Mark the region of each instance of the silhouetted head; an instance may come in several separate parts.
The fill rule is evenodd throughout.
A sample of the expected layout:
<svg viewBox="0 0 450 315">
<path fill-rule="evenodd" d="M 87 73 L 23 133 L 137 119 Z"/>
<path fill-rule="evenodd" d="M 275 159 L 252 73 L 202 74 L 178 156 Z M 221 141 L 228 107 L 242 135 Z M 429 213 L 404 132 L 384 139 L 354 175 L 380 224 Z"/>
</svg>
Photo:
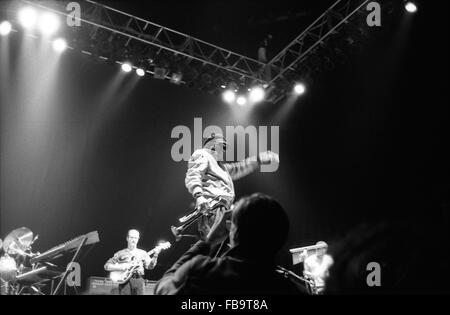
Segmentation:
<svg viewBox="0 0 450 315">
<path fill-rule="evenodd" d="M 280 204 L 272 198 L 266 195 L 259 193 L 255 193 L 250 196 L 240 199 L 235 206 L 232 216 L 232 222 L 230 232 L 230 238 L 232 246 L 237 245 L 250 255 L 267 257 L 274 256 L 283 246 L 287 238 L 289 230 L 289 220 L 284 210 Z"/>
</svg>

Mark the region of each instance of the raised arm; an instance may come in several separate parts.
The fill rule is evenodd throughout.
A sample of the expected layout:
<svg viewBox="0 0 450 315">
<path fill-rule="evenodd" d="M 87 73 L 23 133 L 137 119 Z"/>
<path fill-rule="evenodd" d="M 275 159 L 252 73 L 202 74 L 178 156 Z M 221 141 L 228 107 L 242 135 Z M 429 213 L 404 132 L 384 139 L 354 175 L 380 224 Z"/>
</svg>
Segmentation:
<svg viewBox="0 0 450 315">
<path fill-rule="evenodd" d="M 231 176 L 233 180 L 239 179 L 255 171 L 261 165 L 265 164 L 269 164 L 273 162 L 278 162 L 279 164 L 279 159 L 278 154 L 274 153 L 270 151 L 260 153 L 256 156 L 251 157 L 239 162 L 232 163 L 228 163 L 224 164 L 225 167 Z"/>
<path fill-rule="evenodd" d="M 259 166 L 260 162 L 257 156 L 254 156 L 238 162 L 230 163 L 225 163 L 224 166 L 229 173 L 233 180 L 236 180 L 246 176 L 251 173 L 255 171 Z"/>
</svg>

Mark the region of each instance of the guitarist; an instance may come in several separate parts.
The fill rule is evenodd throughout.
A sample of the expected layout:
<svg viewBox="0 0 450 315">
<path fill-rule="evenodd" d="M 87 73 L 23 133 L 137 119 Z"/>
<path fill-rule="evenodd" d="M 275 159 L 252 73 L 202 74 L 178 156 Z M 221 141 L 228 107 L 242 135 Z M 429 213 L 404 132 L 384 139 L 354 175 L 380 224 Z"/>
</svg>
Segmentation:
<svg viewBox="0 0 450 315">
<path fill-rule="evenodd" d="M 109 272 L 116 271 L 126 271 L 132 262 L 138 263 L 139 267 L 130 279 L 126 282 L 119 285 L 119 295 L 143 295 L 145 282 L 143 277 L 144 275 L 144 269 L 152 270 L 156 266 L 158 257 L 160 250 L 156 250 L 152 257 L 145 251 L 138 248 L 137 247 L 140 237 L 139 231 L 133 229 L 128 231 L 127 240 L 127 248 L 119 251 L 105 263 L 104 269 Z"/>
</svg>

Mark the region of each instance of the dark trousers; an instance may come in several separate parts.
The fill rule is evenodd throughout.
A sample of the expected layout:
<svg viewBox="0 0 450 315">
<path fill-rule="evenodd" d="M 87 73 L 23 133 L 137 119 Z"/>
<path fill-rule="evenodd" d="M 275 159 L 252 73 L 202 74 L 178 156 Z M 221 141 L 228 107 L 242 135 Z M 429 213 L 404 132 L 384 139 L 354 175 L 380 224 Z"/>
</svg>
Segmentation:
<svg viewBox="0 0 450 315">
<path fill-rule="evenodd" d="M 223 220 L 230 220 L 231 218 L 232 211 L 223 206 L 220 206 L 209 214 L 201 217 L 198 222 L 198 230 L 201 240 L 205 240 L 210 230 L 214 224 L 218 223 Z"/>
<path fill-rule="evenodd" d="M 130 280 L 123 284 L 119 285 L 119 295 L 144 295 L 144 288 L 145 282 L 143 278 L 139 276 L 135 276 L 137 277 L 132 277 Z"/>
<path fill-rule="evenodd" d="M 230 229 L 232 210 L 228 209 L 224 206 L 220 206 L 209 214 L 209 215 L 201 217 L 198 223 L 198 228 L 201 240 L 206 240 L 206 238 L 213 225 L 218 224 L 225 224 L 228 231 Z M 222 243 L 212 248 L 210 254 L 213 257 L 219 257 L 229 249 L 229 236 Z"/>
</svg>

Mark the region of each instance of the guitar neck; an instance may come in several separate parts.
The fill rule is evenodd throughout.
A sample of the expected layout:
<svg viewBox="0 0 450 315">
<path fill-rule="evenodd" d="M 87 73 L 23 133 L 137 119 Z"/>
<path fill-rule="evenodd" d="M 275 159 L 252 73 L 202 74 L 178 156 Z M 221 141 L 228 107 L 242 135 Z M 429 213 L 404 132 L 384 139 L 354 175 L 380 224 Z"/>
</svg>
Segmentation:
<svg viewBox="0 0 450 315">
<path fill-rule="evenodd" d="M 146 253 L 150 256 L 151 256 L 157 252 L 157 251 L 159 247 L 159 251 L 161 251 L 165 250 L 170 247 L 170 243 L 169 242 L 168 246 L 163 246 L 161 249 L 160 246 L 158 246 Z"/>
</svg>

